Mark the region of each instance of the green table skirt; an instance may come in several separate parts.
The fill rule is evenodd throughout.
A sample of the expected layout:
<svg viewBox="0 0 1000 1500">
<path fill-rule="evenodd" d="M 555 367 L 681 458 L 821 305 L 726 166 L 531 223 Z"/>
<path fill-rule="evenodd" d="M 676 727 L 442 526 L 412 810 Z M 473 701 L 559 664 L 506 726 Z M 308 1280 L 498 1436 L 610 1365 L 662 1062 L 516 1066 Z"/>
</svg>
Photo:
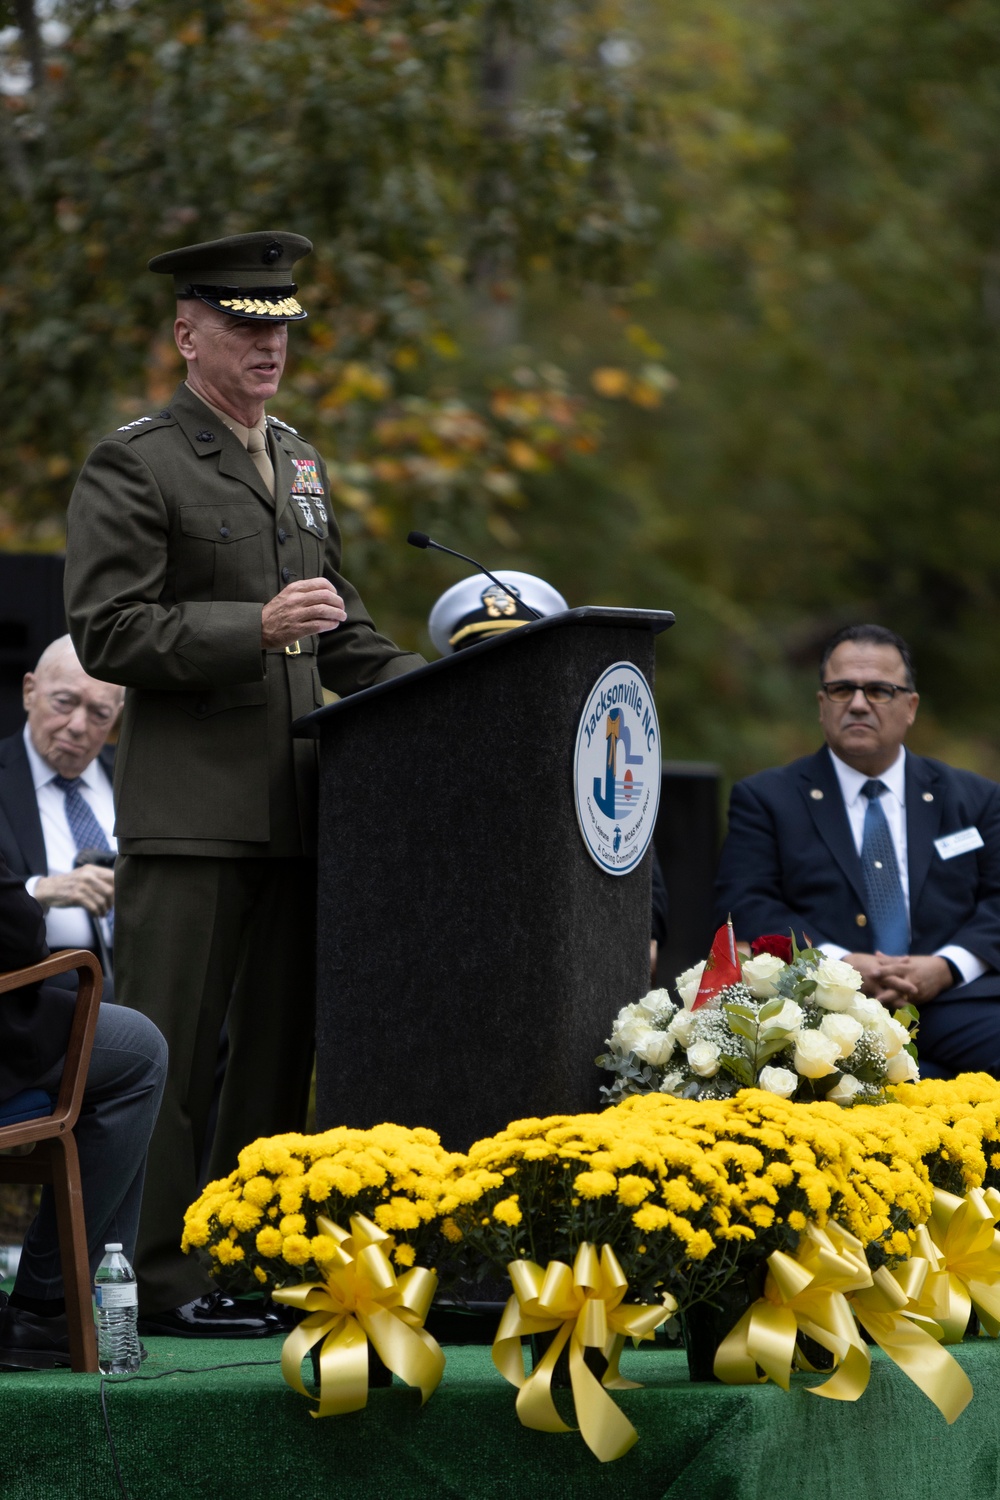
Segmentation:
<svg viewBox="0 0 1000 1500">
<path fill-rule="evenodd" d="M 628 1500 L 960 1500 L 993 1500 L 1000 1492 L 1000 1345 L 984 1339 L 956 1351 L 976 1390 L 973 1402 L 951 1428 L 914 1385 L 876 1349 L 870 1386 L 858 1403 L 841 1403 L 809 1394 L 816 1377 L 795 1376 L 789 1395 L 772 1385 L 736 1388 L 688 1384 L 684 1355 L 664 1350 L 625 1351 L 621 1373 L 645 1385 L 614 1397 L 639 1431 L 639 1443 L 620 1461 L 602 1466 L 577 1436 L 529 1432 L 516 1420 L 513 1389 L 495 1372 L 487 1347 L 449 1347 L 443 1383 L 422 1410 L 417 1394 L 399 1384 L 372 1392 L 364 1412 L 316 1421 L 307 1400 L 291 1391 L 280 1378 L 278 1340 L 249 1343 L 149 1339 L 150 1357 L 139 1377 L 105 1381 L 106 1410 L 126 1490 L 133 1500 L 509 1500 L 579 1500 L 620 1494 Z M 60 1371 L 0 1374 L 0 1495 L 7 1500 L 122 1500 L 101 1412 L 99 1378 Z"/>
</svg>

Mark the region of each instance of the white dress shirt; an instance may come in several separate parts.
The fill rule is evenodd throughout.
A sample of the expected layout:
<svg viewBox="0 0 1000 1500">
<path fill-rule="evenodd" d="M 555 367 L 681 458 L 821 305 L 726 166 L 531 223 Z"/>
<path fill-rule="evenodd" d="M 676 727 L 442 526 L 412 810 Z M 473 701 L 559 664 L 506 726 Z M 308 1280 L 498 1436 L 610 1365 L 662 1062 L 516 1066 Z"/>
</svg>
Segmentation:
<svg viewBox="0 0 1000 1500">
<path fill-rule="evenodd" d="M 49 875 L 68 873 L 73 870 L 77 849 L 66 815 L 64 792 L 52 784 L 57 774 L 35 750 L 27 725 L 24 729 L 24 742 L 33 781 L 44 840 Z M 45 914 L 47 944 L 51 949 L 88 948 L 94 945 L 90 914 L 82 906 L 49 908 Z M 79 777 L 79 791 L 90 807 L 105 834 L 110 848 L 115 850 L 113 797 L 111 783 L 99 760 L 95 758 Z M 31 876 L 24 884 L 33 896 L 40 876 Z M 102 918 L 100 924 L 106 941 L 111 942 L 106 923 Z"/>
<path fill-rule="evenodd" d="M 870 778 L 880 780 L 887 789 L 879 799 L 894 844 L 903 895 L 908 917 L 910 912 L 906 821 L 905 748 L 901 747 L 896 761 L 876 778 L 872 778 L 848 765 L 833 752 L 828 750 L 839 784 L 857 852 L 861 854 L 868 799 L 861 790 Z M 956 944 L 948 944 L 936 950 L 936 954 L 954 963 L 966 984 L 984 973 L 988 966 L 968 950 Z M 824 943 L 821 950 L 831 957 L 843 958 L 850 950 L 832 943 Z"/>
</svg>

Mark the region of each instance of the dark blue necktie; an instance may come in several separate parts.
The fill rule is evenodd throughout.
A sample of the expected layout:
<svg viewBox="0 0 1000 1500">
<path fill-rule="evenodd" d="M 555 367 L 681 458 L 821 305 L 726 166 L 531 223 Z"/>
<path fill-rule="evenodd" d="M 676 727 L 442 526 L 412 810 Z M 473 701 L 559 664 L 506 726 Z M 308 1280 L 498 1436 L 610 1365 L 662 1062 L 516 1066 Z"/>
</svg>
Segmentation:
<svg viewBox="0 0 1000 1500">
<path fill-rule="evenodd" d="M 94 849 L 109 851 L 111 847 L 100 824 L 88 803 L 81 794 L 79 779 L 69 779 L 57 774 L 51 783 L 63 792 L 67 819 L 77 850 Z M 113 938 L 114 914 L 112 909 L 106 917 L 109 933 Z"/>
<path fill-rule="evenodd" d="M 875 948 L 890 955 L 906 954 L 909 950 L 909 921 L 901 884 L 897 858 L 890 830 L 879 799 L 888 788 L 878 779 L 869 779 L 861 789 L 868 801 L 864 823 L 861 856 L 865 886 Z"/>
</svg>

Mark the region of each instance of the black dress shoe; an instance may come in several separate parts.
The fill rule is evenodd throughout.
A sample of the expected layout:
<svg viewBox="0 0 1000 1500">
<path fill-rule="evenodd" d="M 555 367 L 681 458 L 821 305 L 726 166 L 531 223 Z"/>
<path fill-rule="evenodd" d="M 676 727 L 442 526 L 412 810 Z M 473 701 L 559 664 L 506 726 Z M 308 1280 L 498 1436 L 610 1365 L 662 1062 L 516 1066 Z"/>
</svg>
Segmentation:
<svg viewBox="0 0 1000 1500">
<path fill-rule="evenodd" d="M 21 1308 L 12 1307 L 8 1301 L 0 1314 L 0 1366 L 9 1369 L 48 1369 L 70 1365 L 70 1355 L 67 1318 L 65 1314 L 49 1318 L 44 1318 Z"/>
<path fill-rule="evenodd" d="M 63 1314 L 55 1317 L 45 1318 L 23 1309 L 10 1306 L 5 1294 L 0 1293 L 3 1298 L 0 1314 L 0 1369 L 46 1369 L 71 1366 L 67 1316 Z M 140 1343 L 140 1364 L 148 1358 L 148 1350 Z"/>
<path fill-rule="evenodd" d="M 262 1303 L 233 1300 L 217 1290 L 175 1308 L 139 1317 L 139 1331 L 142 1335 L 199 1338 L 251 1338 L 278 1335 L 286 1332 L 275 1310 L 268 1311 Z"/>
</svg>

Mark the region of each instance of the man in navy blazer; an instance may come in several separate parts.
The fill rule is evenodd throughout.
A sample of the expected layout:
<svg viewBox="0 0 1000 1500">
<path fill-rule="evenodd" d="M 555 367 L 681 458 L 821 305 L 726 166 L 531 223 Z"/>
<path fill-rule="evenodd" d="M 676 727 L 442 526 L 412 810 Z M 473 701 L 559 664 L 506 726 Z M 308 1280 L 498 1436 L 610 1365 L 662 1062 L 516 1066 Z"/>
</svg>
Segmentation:
<svg viewBox="0 0 1000 1500">
<path fill-rule="evenodd" d="M 840 632 L 827 646 L 820 670 L 819 715 L 826 747 L 783 768 L 764 771 L 733 786 L 728 829 L 716 883 L 717 920 L 731 914 L 738 939 L 794 931 L 799 944 L 810 942 L 861 971 L 866 992 L 891 1007 L 910 1001 L 920 1007 L 919 1053 L 923 1076 L 950 1076 L 963 1070 L 984 1070 L 1000 1078 L 1000 786 L 980 776 L 904 750 L 904 740 L 919 703 L 909 651 L 901 638 L 879 626 L 859 625 Z M 903 940 L 888 952 L 879 943 L 878 925 L 885 921 L 862 861 L 867 806 L 877 800 L 894 848 L 903 903 Z M 865 855 L 880 873 L 890 859 L 873 860 L 871 847 Z"/>
</svg>

